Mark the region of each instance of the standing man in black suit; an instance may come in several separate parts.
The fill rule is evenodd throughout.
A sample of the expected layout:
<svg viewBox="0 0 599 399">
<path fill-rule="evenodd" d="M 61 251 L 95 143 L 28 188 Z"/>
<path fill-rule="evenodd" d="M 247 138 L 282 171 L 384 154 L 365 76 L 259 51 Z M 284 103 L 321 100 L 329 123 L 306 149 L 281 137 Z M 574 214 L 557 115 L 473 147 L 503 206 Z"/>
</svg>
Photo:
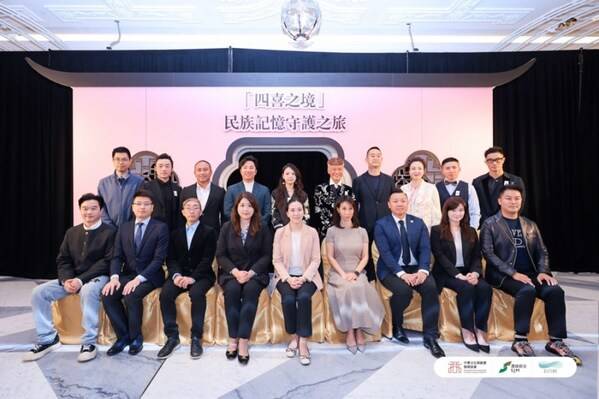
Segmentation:
<svg viewBox="0 0 599 399">
<path fill-rule="evenodd" d="M 169 237 L 168 226 L 164 223 L 150 217 L 154 208 L 153 199 L 149 192 L 141 190 L 134 195 L 132 207 L 135 220 L 123 224 L 118 230 L 114 246 L 114 255 L 110 267 L 110 281 L 102 290 L 104 308 L 109 318 L 117 336 L 117 341 L 107 352 L 108 356 L 117 355 L 129 344 L 129 354 L 134 355 L 138 354 L 143 348 L 143 337 L 141 331 L 143 308 L 143 298 L 153 290 L 163 285 L 165 277 L 162 266 L 167 254 Z M 123 298 L 127 306 L 126 313 L 123 304 Z"/>
<path fill-rule="evenodd" d="M 522 190 L 522 194 L 523 206 L 525 199 L 525 186 L 523 180 L 518 176 L 505 172 L 503 167 L 505 160 L 504 152 L 501 147 L 495 146 L 485 150 L 485 162 L 489 172 L 474 179 L 473 184 L 479 200 L 481 216 L 480 221 L 480 227 L 487 218 L 499 213 L 499 207 L 498 200 L 501 187 L 511 185 L 519 186 Z"/>
<path fill-rule="evenodd" d="M 189 198 L 197 198 L 200 202 L 202 211 L 200 221 L 201 223 L 211 227 L 216 230 L 217 236 L 224 219 L 223 210 L 225 193 L 224 189 L 211 182 L 212 173 L 211 164 L 205 160 L 199 160 L 194 166 L 194 173 L 197 183 L 183 188 L 181 195 L 181 205 Z"/>
<path fill-rule="evenodd" d="M 176 321 L 176 310 L 175 301 L 180 294 L 187 291 L 191 300 L 191 315 L 192 321 L 190 354 L 193 360 L 198 358 L 203 354 L 202 341 L 204 319 L 206 308 L 206 294 L 215 282 L 215 274 L 211 266 L 213 261 L 216 249 L 217 236 L 214 229 L 200 221 L 202 210 L 200 200 L 192 196 L 182 203 L 182 213 L 186 220 L 186 226 L 178 228 L 172 232 L 169 244 L 169 252 L 167 257 L 168 279 L 163 286 L 160 297 L 160 303 L 164 324 L 164 331 L 168 341 L 158 353 L 158 359 L 164 359 L 170 356 L 180 343 L 178 327 Z"/>
<path fill-rule="evenodd" d="M 369 259 L 365 269 L 370 282 L 376 278 L 372 258 L 371 248 L 374 237 L 374 227 L 377 220 L 385 216 L 390 214 L 387 202 L 390 194 L 394 187 L 394 182 L 391 176 L 381 172 L 382 159 L 382 152 L 379 147 L 373 146 L 368 149 L 366 155 L 366 161 L 368 166 L 368 170 L 353 181 L 353 189 L 356 200 L 359 205 L 359 218 L 361 226 L 367 230 L 369 241 L 368 247 L 369 253 Z"/>
<path fill-rule="evenodd" d="M 169 232 L 182 225 L 183 221 L 180 212 L 180 200 L 181 188 L 179 184 L 172 180 L 172 176 L 174 164 L 170 155 L 163 153 L 158 156 L 155 163 L 155 169 L 156 177 L 154 180 L 144 183 L 142 189 L 149 191 L 153 198 L 154 204 L 154 210 L 152 214 L 152 218 L 163 222 L 168 225 Z"/>
</svg>

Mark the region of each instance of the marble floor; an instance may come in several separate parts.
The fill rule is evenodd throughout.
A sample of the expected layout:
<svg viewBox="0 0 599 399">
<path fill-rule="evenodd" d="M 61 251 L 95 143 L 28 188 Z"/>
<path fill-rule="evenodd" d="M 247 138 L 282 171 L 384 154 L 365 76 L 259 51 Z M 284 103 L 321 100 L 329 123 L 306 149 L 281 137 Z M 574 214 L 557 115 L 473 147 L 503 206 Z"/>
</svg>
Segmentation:
<svg viewBox="0 0 599 399">
<path fill-rule="evenodd" d="M 252 346 L 250 363 L 246 368 L 225 359 L 223 347 L 206 347 L 204 357 L 194 361 L 188 357 L 188 346 L 183 346 L 171 357 L 165 361 L 156 360 L 157 346 L 146 344 L 141 354 L 135 357 L 124 354 L 109 358 L 105 354 L 107 347 L 101 347 L 98 359 L 82 365 L 76 362 L 79 346 L 66 345 L 36 362 L 22 363 L 21 358 L 35 340 L 35 332 L 31 314 L 30 295 L 32 288 L 41 281 L 4 277 L 0 277 L 0 398 L 193 398 L 411 398 L 487 398 L 596 398 L 598 374 L 599 275 L 559 273 L 557 278 L 566 291 L 569 344 L 583 359 L 584 364 L 571 378 L 529 379 L 505 378 L 441 378 L 432 370 L 435 360 L 422 346 L 418 333 L 411 334 L 412 342 L 409 346 L 400 346 L 385 339 L 381 342 L 370 344 L 364 354 L 352 355 L 340 345 L 311 344 L 312 366 L 302 367 L 296 359 L 286 359 L 282 345 Z M 476 355 L 460 344 L 441 343 L 448 356 L 469 356 Z M 496 341 L 491 344 L 491 356 L 511 356 L 509 342 Z M 534 342 L 538 355 L 543 353 L 544 342 Z"/>
</svg>

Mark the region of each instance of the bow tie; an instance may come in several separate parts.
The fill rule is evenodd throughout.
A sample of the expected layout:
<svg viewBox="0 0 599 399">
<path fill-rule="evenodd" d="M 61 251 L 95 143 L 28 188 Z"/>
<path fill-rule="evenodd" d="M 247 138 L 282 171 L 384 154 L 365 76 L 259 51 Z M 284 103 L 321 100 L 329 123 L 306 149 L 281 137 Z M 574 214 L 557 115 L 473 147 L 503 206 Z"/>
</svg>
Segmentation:
<svg viewBox="0 0 599 399">
<path fill-rule="evenodd" d="M 456 181 L 446 181 L 448 180 L 444 181 L 444 184 L 447 185 L 453 185 L 455 186 L 459 183 Z"/>
</svg>

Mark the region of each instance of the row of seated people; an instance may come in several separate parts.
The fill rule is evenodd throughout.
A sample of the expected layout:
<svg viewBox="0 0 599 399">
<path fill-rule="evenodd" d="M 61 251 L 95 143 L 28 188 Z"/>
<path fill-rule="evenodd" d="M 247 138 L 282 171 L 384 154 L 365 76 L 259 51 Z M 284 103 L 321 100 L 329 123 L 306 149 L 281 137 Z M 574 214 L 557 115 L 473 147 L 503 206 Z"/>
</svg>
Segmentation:
<svg viewBox="0 0 599 399">
<path fill-rule="evenodd" d="M 318 232 L 303 222 L 303 204 L 295 199 L 289 202 L 286 211 L 290 223 L 275 232 L 274 242 L 269 228 L 261 222 L 257 201 L 251 193 L 243 192 L 237 198 L 231 220 L 222 227 L 217 241 L 214 229 L 199 222 L 202 206 L 196 197 L 185 200 L 182 211 L 187 221 L 186 226 L 173 231 L 170 240 L 167 225 L 151 218 L 153 203 L 151 194 L 141 191 L 134 196 L 133 209 L 136 220 L 122 225 L 118 232 L 101 222 L 102 197 L 85 194 L 79 201 L 83 224 L 68 230 L 57 260 L 59 277 L 34 289 L 32 301 L 39 343 L 25 356 L 25 360 L 36 360 L 61 344 L 52 320 L 51 302 L 77 292 L 81 296 L 83 333 L 79 362 L 95 358 L 101 292 L 104 309 L 116 334 L 116 341 L 107 352 L 109 356 L 118 354 L 128 346 L 130 355 L 138 354 L 143 348 L 143 298 L 160 286 L 160 308 L 167 340 L 157 357 L 168 358 L 180 343 L 175 300 L 182 292 L 188 292 L 191 303 L 191 357 L 201 357 L 207 294 L 216 280 L 211 266 L 214 256 L 219 267 L 218 278 L 224 304 L 215 308 L 224 309 L 228 336 L 226 356 L 246 365 L 249 361 L 249 344 L 258 308 L 275 310 L 278 306 L 259 305 L 269 281 L 268 271 L 272 261 L 275 269 L 274 285 L 279 296 L 286 333 L 291 337 L 285 354 L 298 357 L 303 366 L 311 363 L 307 340 L 313 336 L 313 305 L 321 302 L 319 318 L 329 309 L 337 329 L 346 333 L 347 348 L 354 353 L 365 350 L 366 336 L 377 336 L 385 315 L 385 308 L 373 284 L 369 283 L 364 273 L 368 258 L 368 236 L 357 220 L 355 201 L 349 196 L 339 200 L 336 209 L 334 226 L 328 230 L 325 249 L 330 266 L 326 290 L 318 272 L 321 254 Z M 431 240 L 424 222 L 408 213 L 408 199 L 405 192 L 394 189 L 387 200 L 391 215 L 378 220 L 375 230 L 379 292 L 390 298 L 390 313 L 387 318 L 393 340 L 406 345 L 409 341 L 403 328 L 404 313 L 412 298 L 412 288 L 420 294 L 424 344 L 436 358 L 445 354 L 437 342 L 440 308 L 438 290 L 446 287 L 456 292 L 462 334 L 467 348 L 489 352 L 487 332 L 492 290 L 482 277 L 481 259 L 477 234 L 468 224 L 467 205 L 458 197 L 444 204 L 442 223 L 434 228 Z M 566 336 L 564 295 L 548 268 L 547 253 L 536 224 L 518 215 L 522 203 L 521 190 L 518 186 L 505 186 L 499 195 L 500 212 L 486 221 L 481 232 L 483 253 L 487 261 L 486 279 L 514 297 L 515 338 L 511 348 L 520 356 L 531 356 L 535 354 L 527 339 L 536 296 L 544 300 L 550 341 L 545 345 L 548 352 L 580 360 L 563 341 Z M 431 241 L 435 260 L 434 277 L 429 275 Z M 168 269 L 166 283 L 162 266 L 165 256 Z M 266 316 L 266 327 L 275 329 Z M 110 261 L 110 279 L 105 268 Z M 312 301 L 316 292 L 320 300 Z"/>
</svg>

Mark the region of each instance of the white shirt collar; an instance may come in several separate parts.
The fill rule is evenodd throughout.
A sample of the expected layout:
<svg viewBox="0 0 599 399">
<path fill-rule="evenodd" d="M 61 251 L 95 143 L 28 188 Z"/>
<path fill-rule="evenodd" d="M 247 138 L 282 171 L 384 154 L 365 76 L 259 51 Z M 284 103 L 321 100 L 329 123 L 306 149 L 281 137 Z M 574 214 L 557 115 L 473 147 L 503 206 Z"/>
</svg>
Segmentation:
<svg viewBox="0 0 599 399">
<path fill-rule="evenodd" d="M 395 224 L 398 225 L 399 221 L 402 220 L 403 220 L 405 225 L 407 225 L 407 214 L 401 219 L 397 218 L 394 214 L 391 214 L 394 220 L 395 220 Z"/>
<path fill-rule="evenodd" d="M 253 190 L 254 185 L 255 181 L 250 182 L 252 183 L 247 183 L 244 181 L 242 181 L 242 182 L 244 186 L 246 191 L 248 192 L 252 192 Z"/>
<path fill-rule="evenodd" d="M 336 187 L 341 186 L 343 184 L 341 179 L 339 182 L 340 183 L 335 183 L 331 177 L 329 180 L 329 185 L 332 185 Z"/>
<path fill-rule="evenodd" d="M 83 226 L 84 230 L 89 231 L 94 230 L 100 227 L 102 223 L 102 221 L 100 218 L 95 224 L 89 227 L 89 228 L 84 225 L 86 224 L 83 224 Z"/>
</svg>

